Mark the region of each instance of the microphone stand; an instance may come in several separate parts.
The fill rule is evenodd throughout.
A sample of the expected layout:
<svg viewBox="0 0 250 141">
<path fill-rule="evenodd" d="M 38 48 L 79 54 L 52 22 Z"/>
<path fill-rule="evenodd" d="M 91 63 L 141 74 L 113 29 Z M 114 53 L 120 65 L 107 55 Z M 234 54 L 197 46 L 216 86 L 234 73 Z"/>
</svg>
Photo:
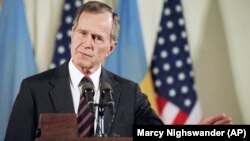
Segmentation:
<svg viewBox="0 0 250 141">
<path fill-rule="evenodd" d="M 100 102 L 101 103 L 97 104 L 94 105 L 98 107 L 98 116 L 97 125 L 96 136 L 99 137 L 104 137 L 104 114 L 105 108 L 107 105 L 105 101 L 104 101 L 101 97 Z"/>
<path fill-rule="evenodd" d="M 113 91 L 111 87 L 108 83 L 102 83 L 100 86 L 100 97 L 99 104 L 96 104 L 96 105 L 98 108 L 98 116 L 97 125 L 96 136 L 100 137 L 104 137 L 104 115 L 105 107 L 108 106 L 108 108 L 113 116 L 111 122 L 113 122 L 114 118 L 114 113 L 115 111 L 114 106 L 114 102 L 112 96 L 112 91 Z M 110 129 L 109 127 L 107 135 Z M 98 129 L 99 127 L 99 131 Z"/>
</svg>

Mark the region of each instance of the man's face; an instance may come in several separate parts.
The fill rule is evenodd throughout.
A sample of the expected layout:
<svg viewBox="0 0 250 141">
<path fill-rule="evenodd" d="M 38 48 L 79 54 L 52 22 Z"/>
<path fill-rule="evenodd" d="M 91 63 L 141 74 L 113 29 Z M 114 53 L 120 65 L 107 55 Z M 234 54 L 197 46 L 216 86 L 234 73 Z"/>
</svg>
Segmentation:
<svg viewBox="0 0 250 141">
<path fill-rule="evenodd" d="M 91 73 L 95 71 L 103 61 L 111 52 L 114 48 L 116 44 L 116 41 L 111 40 L 112 24 L 112 14 L 107 12 L 98 14 L 95 13 L 83 12 L 80 16 L 77 24 L 73 27 L 72 32 L 71 38 L 72 44 L 71 51 L 71 55 L 73 62 L 78 69 L 80 69 L 81 72 L 88 71 Z"/>
</svg>

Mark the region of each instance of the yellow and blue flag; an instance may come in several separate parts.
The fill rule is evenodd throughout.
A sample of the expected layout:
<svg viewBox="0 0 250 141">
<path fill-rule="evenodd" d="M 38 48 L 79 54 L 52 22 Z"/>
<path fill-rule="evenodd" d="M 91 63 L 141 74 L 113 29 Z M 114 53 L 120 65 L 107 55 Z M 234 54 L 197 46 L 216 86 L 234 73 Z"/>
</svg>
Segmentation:
<svg viewBox="0 0 250 141">
<path fill-rule="evenodd" d="M 146 58 L 145 57 L 143 38 L 141 29 L 140 25 L 140 20 L 138 11 L 137 0 L 119 0 L 118 2 L 117 11 L 118 16 L 119 15 L 121 24 L 120 33 L 118 40 L 118 44 L 116 48 L 112 54 L 108 57 L 105 63 L 106 68 L 111 71 L 117 74 L 134 81 L 139 83 L 142 81 L 147 70 Z"/>
</svg>

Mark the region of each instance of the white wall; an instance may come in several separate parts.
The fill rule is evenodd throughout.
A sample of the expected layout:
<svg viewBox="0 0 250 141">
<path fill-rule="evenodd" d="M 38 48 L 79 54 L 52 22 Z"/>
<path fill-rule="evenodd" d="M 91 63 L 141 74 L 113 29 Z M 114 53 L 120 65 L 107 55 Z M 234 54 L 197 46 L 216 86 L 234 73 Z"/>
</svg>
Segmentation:
<svg viewBox="0 0 250 141">
<path fill-rule="evenodd" d="M 249 124 L 250 122 L 250 110 L 248 110 L 250 97 L 250 74 L 249 76 L 250 68 L 250 62 L 248 61 L 250 57 L 250 31 L 249 27 L 250 23 L 250 17 L 248 13 L 250 13 L 250 0 L 220 0 L 221 9 L 223 17 L 225 31 L 227 39 L 229 51 L 230 60 L 231 60 L 233 76 L 234 80 L 234 85 L 236 89 L 237 95 L 241 109 L 244 121 Z"/>
<path fill-rule="evenodd" d="M 200 98 L 203 109 L 204 115 L 207 116 L 217 113 L 225 113 L 233 118 L 235 123 L 243 123 L 242 117 L 236 95 L 236 92 L 233 79 L 231 61 L 230 61 L 228 44 L 227 40 L 221 12 L 219 3 L 215 0 L 208 0 L 204 1 L 194 0 L 187 0 L 182 2 L 185 9 L 185 13 L 191 49 L 191 54 L 193 58 L 193 62 L 195 73 L 197 87 L 197 91 Z"/>
</svg>

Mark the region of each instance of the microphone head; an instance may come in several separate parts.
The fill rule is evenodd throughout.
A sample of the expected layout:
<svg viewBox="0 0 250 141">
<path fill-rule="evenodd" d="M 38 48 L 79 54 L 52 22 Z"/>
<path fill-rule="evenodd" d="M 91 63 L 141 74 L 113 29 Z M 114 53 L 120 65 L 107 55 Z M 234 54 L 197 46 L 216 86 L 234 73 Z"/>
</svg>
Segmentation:
<svg viewBox="0 0 250 141">
<path fill-rule="evenodd" d="M 93 98 L 95 93 L 94 91 L 94 87 L 93 83 L 88 82 L 84 82 L 82 88 L 82 94 L 86 100 L 88 104 L 88 107 L 90 108 L 90 112 L 91 110 L 94 114 L 94 103 Z"/>
<path fill-rule="evenodd" d="M 106 82 L 102 82 L 104 83 L 101 83 L 100 88 L 101 98 L 103 98 L 107 103 L 109 109 L 112 114 L 116 113 L 115 112 L 115 109 L 113 97 L 113 90 L 110 84 Z"/>
<path fill-rule="evenodd" d="M 100 88 L 100 90 L 109 90 L 113 91 L 113 90 L 110 84 L 106 82 L 102 82 L 104 83 L 101 83 Z"/>
<path fill-rule="evenodd" d="M 94 89 L 94 85 L 92 83 L 88 82 L 84 82 L 82 86 L 82 91 L 87 90 L 89 90 Z"/>
<path fill-rule="evenodd" d="M 100 88 L 101 97 L 102 97 L 108 102 L 114 101 L 113 100 L 113 90 L 110 84 L 106 82 L 102 82 L 104 83 L 101 83 Z"/>
<path fill-rule="evenodd" d="M 88 82 L 84 82 L 82 88 L 83 97 L 84 95 L 86 99 L 86 96 L 89 96 L 89 98 L 93 98 L 94 94 L 94 85 L 92 83 Z"/>
</svg>

